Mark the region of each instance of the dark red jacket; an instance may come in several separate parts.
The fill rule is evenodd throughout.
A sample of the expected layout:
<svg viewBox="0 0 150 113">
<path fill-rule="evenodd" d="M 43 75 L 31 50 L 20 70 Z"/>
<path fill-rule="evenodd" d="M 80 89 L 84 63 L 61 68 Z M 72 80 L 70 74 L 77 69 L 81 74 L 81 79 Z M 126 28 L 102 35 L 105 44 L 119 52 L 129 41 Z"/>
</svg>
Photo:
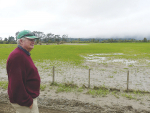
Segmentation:
<svg viewBox="0 0 150 113">
<path fill-rule="evenodd" d="M 38 71 L 31 58 L 30 55 L 28 55 L 22 50 L 18 47 L 16 49 L 11 52 L 7 60 L 6 69 L 7 69 L 8 79 L 8 92 L 9 98 L 11 103 L 16 103 L 22 106 L 31 106 L 33 102 L 33 98 L 35 98 L 39 96 L 40 86 L 40 77 Z"/>
</svg>

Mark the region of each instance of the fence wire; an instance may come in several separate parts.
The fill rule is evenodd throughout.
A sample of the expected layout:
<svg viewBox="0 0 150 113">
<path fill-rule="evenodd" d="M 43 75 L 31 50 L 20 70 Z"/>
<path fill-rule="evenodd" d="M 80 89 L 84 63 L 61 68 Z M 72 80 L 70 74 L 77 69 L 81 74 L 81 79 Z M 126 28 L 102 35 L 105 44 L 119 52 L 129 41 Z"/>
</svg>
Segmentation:
<svg viewBox="0 0 150 113">
<path fill-rule="evenodd" d="M 89 67 L 83 66 L 79 67 L 77 66 L 64 63 L 57 62 L 53 63 L 49 61 L 46 61 L 41 63 L 37 62 L 34 64 L 37 66 L 41 79 L 41 84 L 48 84 L 53 82 L 60 83 L 71 83 L 75 84 L 80 87 L 81 86 L 91 87 L 91 88 L 95 86 L 99 87 L 101 86 L 105 87 L 109 89 L 111 88 L 115 88 L 121 90 L 126 90 L 127 88 L 127 83 L 128 83 L 128 87 L 128 89 L 135 90 L 145 91 L 150 92 L 150 80 L 149 76 L 150 70 L 149 71 L 148 67 L 144 67 L 136 68 L 138 67 L 123 68 L 118 66 L 107 65 L 102 67 L 101 65 L 94 65 Z M 6 88 L 5 90 L 0 87 L 0 103 L 5 103 L 10 104 L 7 93 Z M 46 97 L 38 99 L 39 105 L 47 106 L 51 104 L 49 101 L 47 101 L 48 96 L 46 96 Z M 2 82 L 3 81 L 8 81 L 8 79 L 6 75 L 6 71 L 0 75 L 3 75 L 1 76 L 0 77 Z M 129 70 L 129 82 L 128 82 L 127 81 L 127 73 Z M 148 97 L 147 98 L 149 101 L 150 99 L 149 97 Z M 5 71 L 1 69 L 0 71 Z M 89 70 L 90 68 L 90 72 Z M 89 76 L 90 74 L 90 78 Z M 90 79 L 90 83 L 89 81 Z"/>
</svg>

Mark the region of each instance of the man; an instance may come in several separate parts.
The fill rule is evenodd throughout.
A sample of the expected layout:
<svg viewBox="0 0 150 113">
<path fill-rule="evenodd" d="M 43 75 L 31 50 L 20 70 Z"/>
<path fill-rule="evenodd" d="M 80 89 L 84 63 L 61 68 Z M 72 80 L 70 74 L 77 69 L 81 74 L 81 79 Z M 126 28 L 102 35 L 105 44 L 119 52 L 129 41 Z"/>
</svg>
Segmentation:
<svg viewBox="0 0 150 113">
<path fill-rule="evenodd" d="M 17 38 L 18 47 L 13 50 L 8 57 L 6 66 L 8 77 L 8 93 L 10 101 L 13 107 L 15 108 L 16 112 L 17 113 L 39 113 L 37 102 L 37 97 L 39 96 L 40 88 L 40 77 L 38 71 L 33 62 L 30 56 L 30 52 L 34 47 L 34 41 L 37 37 L 30 31 L 28 30 L 24 30 L 18 33 Z"/>
</svg>

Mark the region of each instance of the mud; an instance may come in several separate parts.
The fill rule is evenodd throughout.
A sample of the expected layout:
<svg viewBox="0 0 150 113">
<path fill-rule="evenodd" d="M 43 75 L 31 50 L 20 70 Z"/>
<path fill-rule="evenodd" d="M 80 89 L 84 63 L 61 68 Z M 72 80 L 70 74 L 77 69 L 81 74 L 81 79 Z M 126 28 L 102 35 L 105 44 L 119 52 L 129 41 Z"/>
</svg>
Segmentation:
<svg viewBox="0 0 150 113">
<path fill-rule="evenodd" d="M 110 97 L 103 97 L 105 101 L 101 100 L 102 102 L 102 104 L 100 105 L 95 102 L 97 101 L 90 103 L 92 102 L 86 102 L 82 100 L 78 99 L 68 99 L 66 94 L 66 98 L 59 98 L 59 96 L 56 97 L 58 98 L 54 98 L 46 96 L 42 96 L 38 97 L 38 104 L 40 113 L 149 113 L 150 111 L 150 109 L 146 109 L 142 106 L 144 105 L 138 105 L 137 109 L 136 107 L 129 103 L 133 101 L 128 100 L 128 101 L 129 102 L 124 105 L 117 100 L 116 98 L 114 102 L 113 104 L 113 100 L 110 105 L 107 102 L 109 98 Z M 8 99 L 8 95 L 3 93 L 1 93 L 0 96 L 0 113 L 15 113 L 15 111 L 11 105 Z M 115 101 L 118 101 L 117 104 Z M 122 101 L 122 99 L 119 100 Z M 97 97 L 96 99 L 98 99 Z M 94 101 L 94 98 L 93 99 Z"/>
<path fill-rule="evenodd" d="M 0 113 L 16 113 L 14 109 L 10 104 L 4 103 L 0 103 Z M 46 108 L 40 107 L 39 108 L 39 113 L 67 113 L 67 112 L 56 110 Z"/>
</svg>

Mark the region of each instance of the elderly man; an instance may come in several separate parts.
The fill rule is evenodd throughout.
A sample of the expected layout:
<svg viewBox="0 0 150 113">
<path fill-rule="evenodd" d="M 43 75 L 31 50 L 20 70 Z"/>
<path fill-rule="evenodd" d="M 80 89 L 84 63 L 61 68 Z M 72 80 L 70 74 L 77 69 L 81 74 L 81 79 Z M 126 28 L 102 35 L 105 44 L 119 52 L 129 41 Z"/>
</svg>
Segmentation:
<svg viewBox="0 0 150 113">
<path fill-rule="evenodd" d="M 32 60 L 30 56 L 30 52 L 34 47 L 34 42 L 37 37 L 30 31 L 28 30 L 24 30 L 18 33 L 17 38 L 18 47 L 13 50 L 10 54 L 7 60 L 6 68 L 7 70 L 9 84 L 8 82 L 8 93 L 10 101 L 13 107 L 15 108 L 16 112 L 17 113 L 39 113 L 37 102 L 37 97 L 39 96 L 40 88 L 40 77 L 37 69 Z"/>
</svg>

